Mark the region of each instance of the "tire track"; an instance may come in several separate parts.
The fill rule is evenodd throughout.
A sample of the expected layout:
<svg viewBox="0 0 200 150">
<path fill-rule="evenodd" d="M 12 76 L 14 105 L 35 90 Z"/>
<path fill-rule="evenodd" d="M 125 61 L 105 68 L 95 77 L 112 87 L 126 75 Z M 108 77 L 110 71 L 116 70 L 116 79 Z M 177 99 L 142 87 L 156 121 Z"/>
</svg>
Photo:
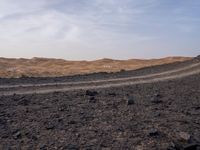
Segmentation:
<svg viewBox="0 0 200 150">
<path fill-rule="evenodd" d="M 73 82 L 63 82 L 51 83 L 35 84 L 26 84 L 10 85 L 0 85 L 0 89 L 7 88 L 13 88 L 28 87 L 39 86 L 37 87 L 48 86 L 67 85 L 75 85 L 91 83 L 98 83 L 105 82 L 120 81 L 136 79 L 147 78 L 154 77 L 162 75 L 167 75 L 172 73 L 176 73 L 182 71 L 189 70 L 187 69 L 192 69 L 196 67 L 200 67 L 200 63 L 194 63 L 196 64 L 189 65 L 185 67 L 183 67 L 179 69 L 175 69 L 159 73 L 155 73 L 147 75 L 136 76 L 132 77 L 119 78 L 109 79 L 103 79 L 87 81 Z"/>
<path fill-rule="evenodd" d="M 196 74 L 200 74 L 200 63 L 196 63 L 182 68 L 168 71 L 164 72 L 147 75 L 139 76 L 132 77 L 120 78 L 105 80 L 99 80 L 91 81 L 77 82 L 57 83 L 37 84 L 22 85 L 8 86 L 1 86 L 0 89 L 0 95 L 24 94 L 33 94 L 35 93 L 40 94 L 54 92 L 59 92 L 68 91 L 93 89 L 107 88 L 125 86 L 131 85 L 142 84 L 158 82 L 169 80 L 172 80 Z"/>
</svg>

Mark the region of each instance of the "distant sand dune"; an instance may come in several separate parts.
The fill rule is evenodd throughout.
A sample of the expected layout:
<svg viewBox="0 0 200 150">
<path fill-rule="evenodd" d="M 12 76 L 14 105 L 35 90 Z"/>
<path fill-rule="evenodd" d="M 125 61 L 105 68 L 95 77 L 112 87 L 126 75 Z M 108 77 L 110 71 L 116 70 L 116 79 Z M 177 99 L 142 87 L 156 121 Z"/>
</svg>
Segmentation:
<svg viewBox="0 0 200 150">
<path fill-rule="evenodd" d="M 94 61 L 68 61 L 61 59 L 36 58 L 28 59 L 16 59 L 0 58 L 0 77 L 8 78 L 11 77 L 20 77 L 24 76 L 35 77 L 42 77 L 65 76 L 78 74 L 82 74 L 98 72 L 117 72 L 123 69 L 124 70 L 133 70 L 145 67 L 158 65 L 171 63 L 179 61 L 183 61 L 191 59 L 190 57 L 165 57 L 167 58 L 156 59 L 142 60 L 138 59 L 122 60 L 102 59 Z"/>
</svg>

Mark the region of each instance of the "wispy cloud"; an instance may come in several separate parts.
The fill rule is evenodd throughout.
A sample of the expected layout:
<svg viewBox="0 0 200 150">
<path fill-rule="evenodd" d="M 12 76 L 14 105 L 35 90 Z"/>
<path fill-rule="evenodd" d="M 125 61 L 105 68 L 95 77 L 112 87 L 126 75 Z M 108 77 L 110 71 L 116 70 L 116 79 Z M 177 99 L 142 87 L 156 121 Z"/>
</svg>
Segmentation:
<svg viewBox="0 0 200 150">
<path fill-rule="evenodd" d="M 0 39 L 2 43 L 0 45 L 0 53 L 4 56 L 8 56 L 13 57 L 17 56 L 28 57 L 32 57 L 33 55 L 51 57 L 62 57 L 72 59 L 90 59 L 98 57 L 116 57 L 114 58 L 140 57 L 149 50 L 155 49 L 155 53 L 148 56 L 157 56 L 156 50 L 161 47 L 153 44 L 149 47 L 149 43 L 154 43 L 159 42 L 165 43 L 165 40 L 170 39 L 166 44 L 170 43 L 170 40 L 181 35 L 181 36 L 198 31 L 200 23 L 198 17 L 199 12 L 197 6 L 200 6 L 199 1 L 189 2 L 184 0 L 180 3 L 162 0 L 123 0 L 125 1 L 117 0 L 37 0 L 0 0 Z M 195 47 L 190 47 L 190 49 L 196 48 L 198 45 L 194 42 Z M 121 53 L 122 49 L 124 52 L 122 57 Z M 189 37 L 190 41 L 194 37 Z M 82 55 L 84 51 L 87 55 Z M 142 46 L 146 43 L 146 47 Z M 133 56 L 129 56 L 131 52 Z M 187 45 L 192 45 L 193 42 Z M 170 48 L 173 49 L 172 45 Z"/>
</svg>

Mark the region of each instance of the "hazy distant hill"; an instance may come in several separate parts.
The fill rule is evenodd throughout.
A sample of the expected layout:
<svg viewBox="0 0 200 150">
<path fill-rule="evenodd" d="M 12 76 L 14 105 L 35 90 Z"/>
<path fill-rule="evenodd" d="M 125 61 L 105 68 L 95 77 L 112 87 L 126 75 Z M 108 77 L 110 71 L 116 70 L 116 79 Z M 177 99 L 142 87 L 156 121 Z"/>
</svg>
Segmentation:
<svg viewBox="0 0 200 150">
<path fill-rule="evenodd" d="M 68 61 L 61 59 L 36 58 L 29 59 L 25 59 L 21 58 L 21 59 L 0 58 L 0 77 L 18 77 L 25 76 L 36 77 L 41 76 L 39 77 L 50 76 L 64 76 L 77 74 L 81 74 L 99 72 L 116 72 L 122 70 L 122 69 L 127 70 L 132 70 L 144 67 L 163 64 L 172 63 L 178 61 L 183 61 L 191 59 L 190 57 L 165 57 L 167 58 L 157 59 L 142 60 L 138 59 L 122 60 L 102 59 L 94 61 Z"/>
</svg>

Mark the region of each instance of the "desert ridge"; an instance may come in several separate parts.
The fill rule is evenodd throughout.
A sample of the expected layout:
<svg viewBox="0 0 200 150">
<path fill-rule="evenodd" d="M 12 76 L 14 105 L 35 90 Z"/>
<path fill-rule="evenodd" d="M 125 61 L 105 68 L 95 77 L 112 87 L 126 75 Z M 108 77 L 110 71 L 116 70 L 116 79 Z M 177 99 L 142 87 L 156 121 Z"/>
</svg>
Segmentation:
<svg viewBox="0 0 200 150">
<path fill-rule="evenodd" d="M 70 61 L 62 59 L 40 58 L 35 57 L 31 59 L 18 58 L 20 59 L 10 58 L 0 58 L 0 77 L 3 78 L 15 78 L 27 76 L 28 77 L 54 77 L 74 75 L 81 74 L 85 74 L 103 72 L 118 72 L 122 70 L 133 70 L 151 66 L 166 64 L 184 61 L 192 59 L 191 57 L 169 57 L 158 59 L 140 59 L 118 60 L 110 59 L 106 58 L 92 61 Z"/>
</svg>

